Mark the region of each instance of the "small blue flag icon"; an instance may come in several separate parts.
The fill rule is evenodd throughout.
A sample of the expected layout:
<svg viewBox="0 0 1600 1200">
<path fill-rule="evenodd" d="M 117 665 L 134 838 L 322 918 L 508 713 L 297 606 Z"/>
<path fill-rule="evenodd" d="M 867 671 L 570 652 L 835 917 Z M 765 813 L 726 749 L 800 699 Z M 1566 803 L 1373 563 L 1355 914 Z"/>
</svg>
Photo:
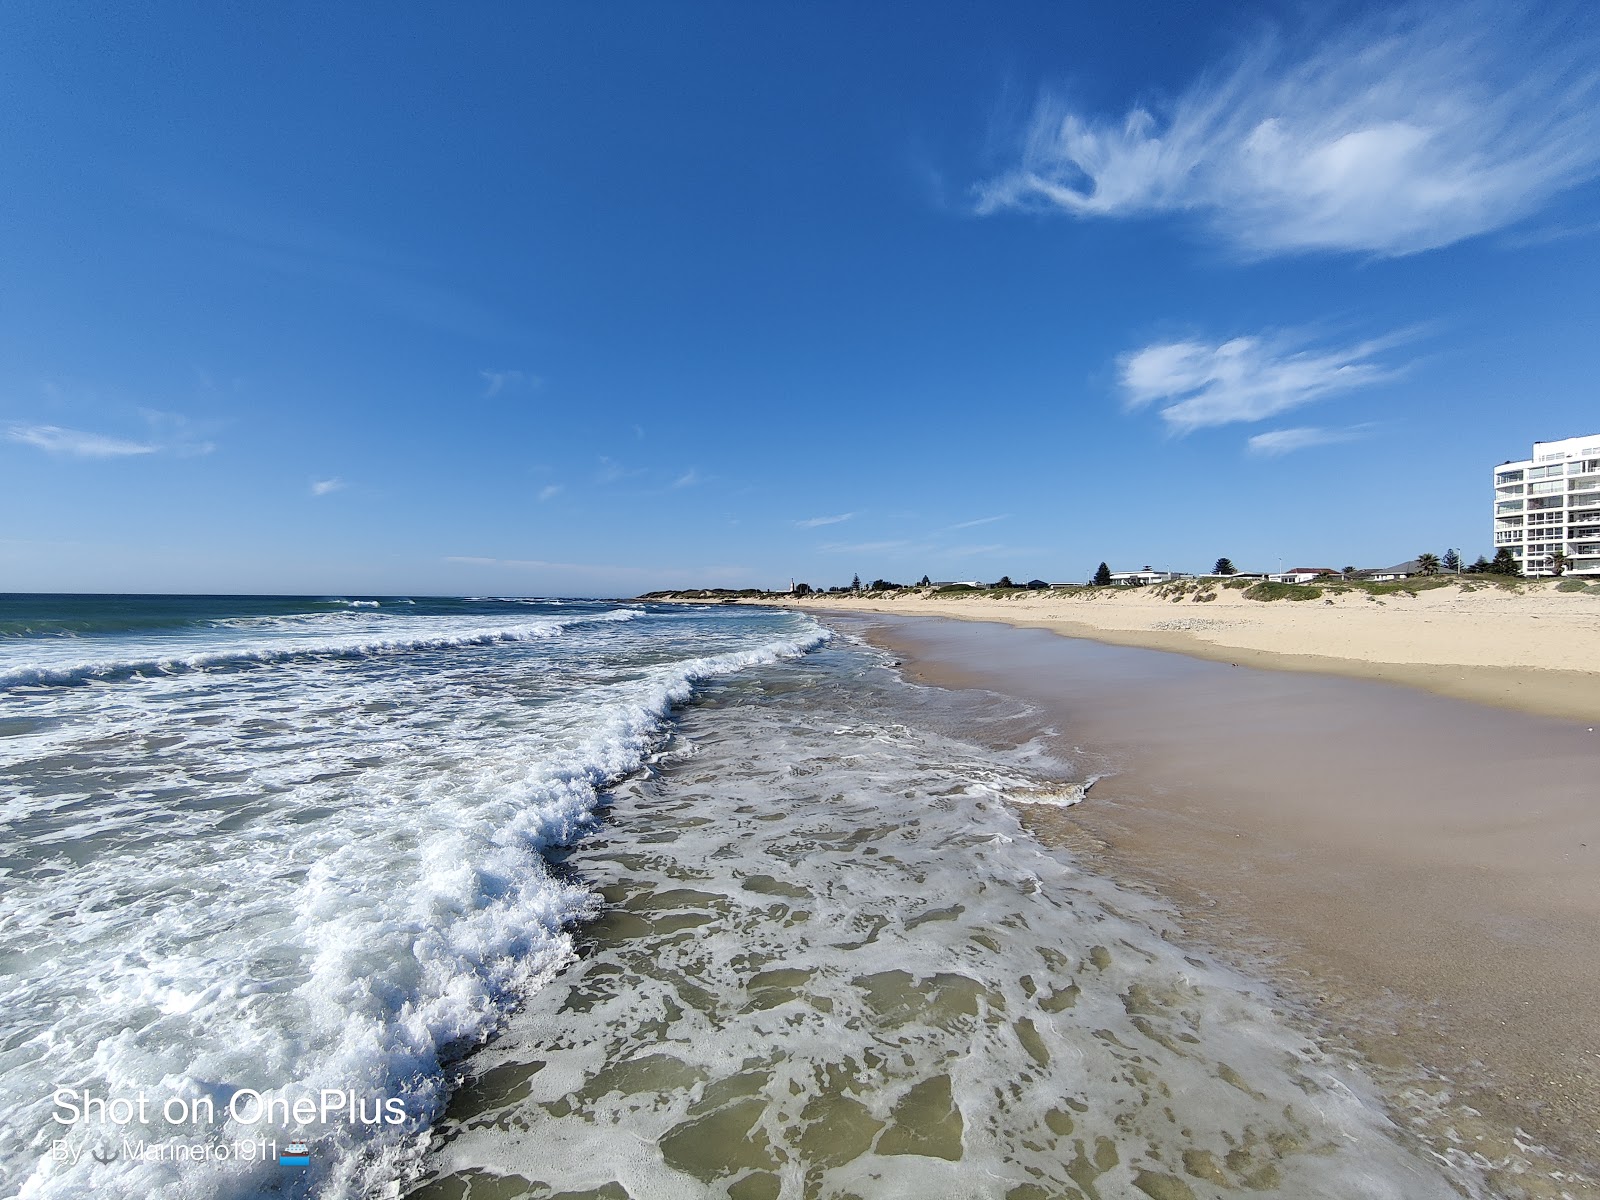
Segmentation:
<svg viewBox="0 0 1600 1200">
<path fill-rule="evenodd" d="M 308 1144 L 304 1141 L 296 1140 L 285 1144 L 279 1154 L 280 1165 L 287 1166 L 308 1166 L 310 1161 Z"/>
</svg>

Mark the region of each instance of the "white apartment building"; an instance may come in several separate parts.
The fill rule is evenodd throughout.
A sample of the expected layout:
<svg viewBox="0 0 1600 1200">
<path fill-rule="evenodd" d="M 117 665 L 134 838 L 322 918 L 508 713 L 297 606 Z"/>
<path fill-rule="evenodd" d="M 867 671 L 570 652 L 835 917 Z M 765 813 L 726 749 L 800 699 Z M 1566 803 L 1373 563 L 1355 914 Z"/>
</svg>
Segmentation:
<svg viewBox="0 0 1600 1200">
<path fill-rule="evenodd" d="M 1494 469 L 1494 547 L 1509 547 L 1525 575 L 1554 575 L 1551 556 L 1560 551 L 1567 556 L 1566 575 L 1600 576 L 1600 434 L 1557 441 L 1534 443 L 1530 459 L 1502 464 Z"/>
</svg>

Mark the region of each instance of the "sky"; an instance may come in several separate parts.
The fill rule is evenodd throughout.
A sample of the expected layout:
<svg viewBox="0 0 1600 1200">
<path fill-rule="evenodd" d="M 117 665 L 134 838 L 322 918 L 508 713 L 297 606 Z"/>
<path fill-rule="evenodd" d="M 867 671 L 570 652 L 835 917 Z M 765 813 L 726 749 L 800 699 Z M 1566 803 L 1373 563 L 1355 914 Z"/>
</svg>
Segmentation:
<svg viewBox="0 0 1600 1200">
<path fill-rule="evenodd" d="M 1490 469 L 1533 443 L 1600 432 L 1600 14 L 1586 5 L 977 4 L 73 4 L 17 1 L 0 15 L 0 591 L 623 595 L 672 586 L 828 586 L 863 580 L 1086 580 L 1098 565 L 1206 571 L 1222 555 L 1244 570 L 1387 565 L 1427 552 L 1490 553 Z"/>
</svg>

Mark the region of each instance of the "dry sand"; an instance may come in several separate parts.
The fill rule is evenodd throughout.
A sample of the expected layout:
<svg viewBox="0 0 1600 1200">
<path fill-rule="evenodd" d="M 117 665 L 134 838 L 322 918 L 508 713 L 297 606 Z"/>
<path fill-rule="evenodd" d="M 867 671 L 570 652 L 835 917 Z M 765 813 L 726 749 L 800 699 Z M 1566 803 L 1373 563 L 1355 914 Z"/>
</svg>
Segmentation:
<svg viewBox="0 0 1600 1200">
<path fill-rule="evenodd" d="M 1227 587 L 1096 589 L 1073 592 L 1020 592 L 1003 599 L 908 594 L 891 598 L 851 597 L 776 601 L 822 612 L 848 610 L 992 621 L 1264 668 L 1322 672 L 1400 683 L 1481 703 L 1600 722 L 1600 595 L 1557 592 L 1551 582 L 1528 581 L 1510 588 L 1482 584 L 1467 592 L 1455 586 L 1375 597 L 1357 590 L 1304 601 L 1257 601 Z"/>
<path fill-rule="evenodd" d="M 1600 1165 L 1600 736 L 1582 722 L 1490 708 L 1380 683 L 1252 669 L 972 622 L 840 618 L 902 656 L 914 677 L 945 686 L 983 687 L 1031 701 L 1058 738 L 1060 752 L 1088 772 L 1110 772 L 1076 809 L 1028 808 L 1026 818 L 1039 837 L 1089 855 L 1173 898 L 1192 933 L 1269 969 L 1371 1062 L 1396 1099 L 1396 1112 L 1438 1154 L 1476 1156 L 1498 1196 L 1596 1196 Z M 1266 642 L 1274 614 L 1240 631 Z M 1433 603 L 1416 612 L 1449 612 Z"/>
</svg>

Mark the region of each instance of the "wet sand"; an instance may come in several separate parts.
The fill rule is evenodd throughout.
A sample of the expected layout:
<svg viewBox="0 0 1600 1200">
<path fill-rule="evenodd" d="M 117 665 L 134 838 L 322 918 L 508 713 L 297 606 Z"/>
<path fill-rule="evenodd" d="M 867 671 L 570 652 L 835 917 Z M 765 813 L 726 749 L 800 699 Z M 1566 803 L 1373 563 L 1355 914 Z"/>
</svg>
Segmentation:
<svg viewBox="0 0 1600 1200">
<path fill-rule="evenodd" d="M 1204 581 L 1150 587 L 955 595 L 913 592 L 766 598 L 750 602 L 808 609 L 819 614 L 844 611 L 941 617 L 1051 630 L 1065 636 L 1173 652 L 1244 666 L 1329 674 L 1401 684 L 1477 703 L 1596 723 L 1600 717 L 1600 595 L 1559 592 L 1556 582 L 1527 580 L 1503 586 L 1468 583 L 1375 595 L 1356 589 L 1304 590 L 1308 602 L 1254 600 L 1241 590 Z"/>
<path fill-rule="evenodd" d="M 1178 905 L 1189 933 L 1261 966 L 1321 1010 L 1331 1036 L 1351 1042 L 1387 1079 L 1401 1112 L 1442 1155 L 1511 1162 L 1532 1144 L 1556 1151 L 1545 1160 L 1600 1176 L 1600 735 L 1583 722 L 1501 710 L 1381 683 L 1242 667 L 993 624 L 877 615 L 833 619 L 898 654 L 913 679 L 945 687 L 985 688 L 1035 703 L 1064 755 L 1105 776 L 1076 809 L 1031 808 L 1028 822 L 1040 837 L 1090 855 L 1162 892 Z M 1600 1195 L 1592 1181 L 1519 1178 L 1511 1195 Z"/>
</svg>

